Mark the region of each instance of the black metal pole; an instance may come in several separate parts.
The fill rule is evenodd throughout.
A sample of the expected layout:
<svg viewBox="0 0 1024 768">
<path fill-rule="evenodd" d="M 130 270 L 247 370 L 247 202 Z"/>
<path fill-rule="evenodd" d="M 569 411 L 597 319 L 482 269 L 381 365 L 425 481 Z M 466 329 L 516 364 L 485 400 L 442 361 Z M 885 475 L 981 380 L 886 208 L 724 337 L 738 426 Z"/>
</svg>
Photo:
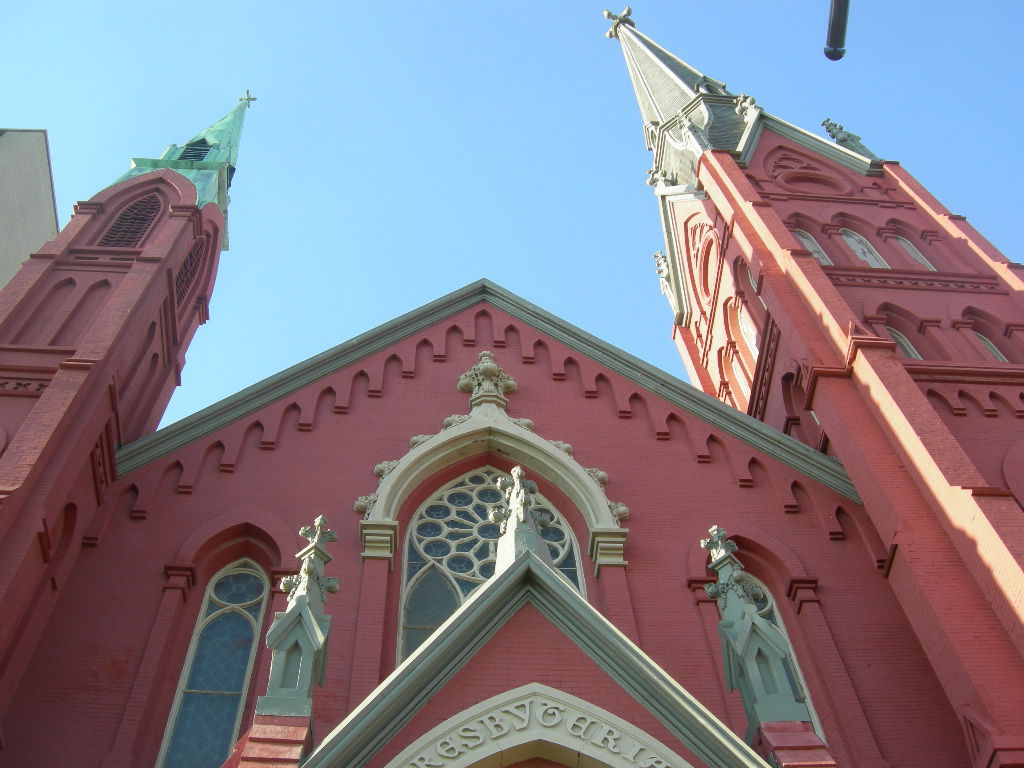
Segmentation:
<svg viewBox="0 0 1024 768">
<path fill-rule="evenodd" d="M 841 59 L 846 54 L 845 42 L 850 0 L 832 0 L 824 53 L 827 58 L 834 61 Z"/>
</svg>

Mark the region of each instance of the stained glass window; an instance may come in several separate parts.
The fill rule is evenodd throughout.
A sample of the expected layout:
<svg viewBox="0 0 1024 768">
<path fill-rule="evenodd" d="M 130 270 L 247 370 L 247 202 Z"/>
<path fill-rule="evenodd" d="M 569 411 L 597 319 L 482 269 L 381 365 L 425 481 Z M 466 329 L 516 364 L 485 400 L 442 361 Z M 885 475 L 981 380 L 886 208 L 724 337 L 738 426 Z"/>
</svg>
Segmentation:
<svg viewBox="0 0 1024 768">
<path fill-rule="evenodd" d="M 892 327 L 886 326 L 886 331 L 895 342 L 900 351 L 908 358 L 918 360 L 923 358 L 905 335 Z"/>
<path fill-rule="evenodd" d="M 817 261 L 823 265 L 831 265 L 833 263 L 825 252 L 812 235 L 798 228 L 795 232 L 796 236 Z"/>
<path fill-rule="evenodd" d="M 920 251 L 920 250 L 904 237 L 898 236 L 894 238 L 900 245 L 915 261 L 931 271 L 938 271 L 931 263 Z"/>
<path fill-rule="evenodd" d="M 209 583 L 193 637 L 158 764 L 162 768 L 219 768 L 234 746 L 256 645 L 255 641 L 260 627 L 268 590 L 264 573 L 248 561 L 240 561 L 219 572 Z"/>
<path fill-rule="evenodd" d="M 841 237 L 856 257 L 863 261 L 873 268 L 889 269 L 889 265 L 885 261 L 864 237 L 857 233 L 849 229 L 844 228 L 839 231 Z"/>
<path fill-rule="evenodd" d="M 1009 362 L 1008 358 L 1003 353 L 989 338 L 977 331 L 972 331 L 975 335 L 993 357 L 995 359 L 1000 362 Z"/>
<path fill-rule="evenodd" d="M 491 509 L 505 509 L 505 500 L 496 483 L 505 475 L 491 466 L 473 471 L 448 484 L 421 506 L 409 525 L 406 547 L 401 647 L 401 658 L 408 656 L 461 605 L 476 588 L 494 574 L 496 547 L 500 532 L 499 526 L 490 520 Z M 578 589 L 582 591 L 578 565 L 577 548 L 571 530 L 554 506 L 538 493 L 534 495 L 536 509 L 550 513 L 551 522 L 541 529 L 541 536 L 547 544 L 555 567 Z"/>
</svg>

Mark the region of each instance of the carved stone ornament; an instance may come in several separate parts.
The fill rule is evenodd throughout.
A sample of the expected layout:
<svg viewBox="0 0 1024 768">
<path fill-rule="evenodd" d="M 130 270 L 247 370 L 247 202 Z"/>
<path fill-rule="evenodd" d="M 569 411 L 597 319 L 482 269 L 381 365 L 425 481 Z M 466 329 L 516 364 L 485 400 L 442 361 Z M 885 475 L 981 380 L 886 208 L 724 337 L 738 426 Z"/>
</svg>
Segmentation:
<svg viewBox="0 0 1024 768">
<path fill-rule="evenodd" d="M 492 351 L 484 350 L 479 353 L 479 361 L 461 376 L 457 385 L 458 391 L 470 393 L 470 406 L 474 407 L 486 403 L 493 403 L 504 409 L 509 404 L 503 394 L 516 391 L 517 387 L 516 383 L 495 361 Z"/>
<path fill-rule="evenodd" d="M 630 18 L 632 11 L 631 6 L 626 6 L 622 12 L 617 15 L 606 9 L 603 13 L 604 18 L 613 22 L 611 28 L 607 31 L 605 36 L 610 39 L 618 38 L 619 27 L 624 25 L 635 28 L 635 22 Z"/>
<path fill-rule="evenodd" d="M 530 431 L 534 431 L 534 422 L 527 418 L 510 418 L 511 422 L 525 429 Z"/>
<path fill-rule="evenodd" d="M 409 444 L 410 448 L 414 448 L 431 439 L 434 435 L 425 435 L 417 435 L 411 438 Z"/>
<path fill-rule="evenodd" d="M 607 473 L 597 468 L 591 468 L 584 468 L 587 474 L 591 476 L 598 483 L 603 486 L 608 482 L 608 477 Z"/>
<path fill-rule="evenodd" d="M 367 495 L 361 496 L 357 499 L 353 506 L 354 511 L 360 514 L 368 515 L 374 504 L 376 503 L 377 497 L 377 493 L 372 493 Z"/>
<path fill-rule="evenodd" d="M 672 179 L 666 170 L 655 168 L 647 171 L 648 176 L 647 183 L 648 186 L 655 187 L 661 184 L 671 186 L 672 184 Z"/>
<path fill-rule="evenodd" d="M 445 418 L 443 421 L 443 429 L 448 429 L 459 425 L 470 419 L 469 414 L 455 414 Z"/>
<path fill-rule="evenodd" d="M 286 611 L 276 613 L 266 637 L 267 646 L 271 651 L 271 666 L 266 696 L 258 697 L 256 709 L 258 715 L 312 717 L 312 686 L 323 681 L 324 656 L 331 619 L 323 612 L 327 594 L 339 591 L 339 579 L 324 576 L 324 565 L 332 559 L 322 546 L 337 539 L 336 532 L 326 527 L 326 517 L 318 516 L 312 526 L 301 527 L 300 532 L 310 543 L 296 555 L 301 561 L 298 573 L 281 579 L 281 587 L 288 595 Z"/>
<path fill-rule="evenodd" d="M 526 479 L 522 467 L 514 466 L 509 477 L 500 478 L 498 488 L 505 497 L 506 505 L 504 509 L 496 508 L 492 510 L 491 521 L 500 524 L 501 534 L 497 543 L 495 557 L 495 574 L 501 573 L 513 564 L 524 553 L 531 552 L 543 562 L 554 568 L 550 550 L 540 533 L 540 529 L 551 525 L 555 519 L 550 511 L 536 507 L 534 495 L 538 492 L 536 483 Z"/>
<path fill-rule="evenodd" d="M 629 516 L 629 510 L 627 506 L 619 502 L 615 502 L 609 501 L 609 509 L 615 518 L 620 521 L 627 519 Z"/>
<path fill-rule="evenodd" d="M 377 464 L 374 468 L 374 474 L 381 478 L 385 477 L 389 473 L 397 466 L 398 462 L 397 460 L 387 460 Z"/>
<path fill-rule="evenodd" d="M 328 593 L 338 592 L 339 580 L 334 577 L 324 577 L 323 572 L 323 565 L 331 559 L 321 545 L 338 540 L 335 531 L 326 527 L 326 518 L 322 515 L 317 517 L 312 526 L 304 526 L 298 533 L 309 541 L 309 545 L 297 554 L 301 561 L 299 573 L 283 578 L 280 587 L 288 596 L 288 607 L 293 606 L 302 595 L 308 598 L 315 611 L 321 612 Z"/>
<path fill-rule="evenodd" d="M 660 278 L 667 279 L 669 276 L 669 263 L 668 258 L 661 250 L 654 252 L 653 257 L 657 274 Z"/>
<path fill-rule="evenodd" d="M 566 453 L 571 456 L 574 450 L 572 445 L 568 443 L 563 441 L 553 440 L 549 441 L 552 445 Z"/>
<path fill-rule="evenodd" d="M 714 524 L 709 530 L 710 538 L 700 540 L 701 547 L 709 552 L 711 556 L 711 561 L 714 562 L 737 550 L 738 546 L 735 542 L 727 539 L 728 535 L 726 530 Z"/>
<path fill-rule="evenodd" d="M 754 98 L 741 93 L 734 101 L 736 113 L 748 121 L 757 115 L 755 108 L 756 102 Z"/>
</svg>

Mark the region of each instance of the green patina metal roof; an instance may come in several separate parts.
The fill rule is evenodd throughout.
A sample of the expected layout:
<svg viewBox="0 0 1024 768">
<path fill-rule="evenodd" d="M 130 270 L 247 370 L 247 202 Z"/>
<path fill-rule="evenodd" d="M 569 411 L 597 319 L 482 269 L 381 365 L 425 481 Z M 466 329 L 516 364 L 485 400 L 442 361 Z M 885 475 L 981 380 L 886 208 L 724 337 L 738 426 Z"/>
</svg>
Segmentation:
<svg viewBox="0 0 1024 768">
<path fill-rule="evenodd" d="M 247 90 L 237 105 L 228 114 L 199 133 L 183 145 L 171 144 L 159 158 L 133 158 L 131 168 L 114 181 L 111 186 L 127 179 L 139 176 L 159 168 L 173 169 L 190 180 L 197 189 L 197 204 L 200 208 L 211 202 L 216 203 L 226 216 L 230 199 L 228 192 L 236 166 L 241 133 L 246 111 L 254 99 Z M 224 248 L 227 249 L 227 235 L 225 231 Z"/>
</svg>

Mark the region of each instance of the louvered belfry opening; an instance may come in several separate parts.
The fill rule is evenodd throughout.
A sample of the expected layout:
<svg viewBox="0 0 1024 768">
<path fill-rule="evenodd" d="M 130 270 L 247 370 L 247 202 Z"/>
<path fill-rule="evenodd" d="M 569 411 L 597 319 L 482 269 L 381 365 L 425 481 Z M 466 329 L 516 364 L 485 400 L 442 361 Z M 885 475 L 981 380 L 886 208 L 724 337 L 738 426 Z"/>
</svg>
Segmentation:
<svg viewBox="0 0 1024 768">
<path fill-rule="evenodd" d="M 205 160 L 210 150 L 210 146 L 205 139 L 187 144 L 180 153 L 178 160 L 195 161 L 200 161 Z"/>
<path fill-rule="evenodd" d="M 129 248 L 138 247 L 155 220 L 162 207 L 161 201 L 157 194 L 153 193 L 136 201 L 124 209 L 98 242 L 98 246 Z"/>
<path fill-rule="evenodd" d="M 188 293 L 199 271 L 206 247 L 207 239 L 204 234 L 195 240 L 186 258 L 175 279 L 176 301 L 180 304 Z"/>
</svg>

